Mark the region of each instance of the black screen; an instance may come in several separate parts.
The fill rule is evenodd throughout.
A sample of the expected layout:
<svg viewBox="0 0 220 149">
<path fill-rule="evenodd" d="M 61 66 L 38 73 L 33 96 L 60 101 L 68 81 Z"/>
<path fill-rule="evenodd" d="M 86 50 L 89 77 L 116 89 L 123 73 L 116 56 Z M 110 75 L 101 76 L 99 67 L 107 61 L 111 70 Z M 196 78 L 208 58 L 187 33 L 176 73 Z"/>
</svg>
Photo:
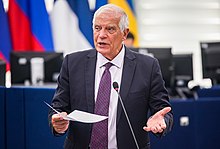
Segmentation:
<svg viewBox="0 0 220 149">
<path fill-rule="evenodd" d="M 31 75 L 30 62 L 31 58 L 38 57 L 40 57 L 44 59 L 44 82 L 56 82 L 57 77 L 60 71 L 63 59 L 63 53 L 51 52 L 11 52 L 10 54 L 11 74 L 11 80 L 12 84 L 23 84 L 26 80 L 31 81 Z"/>
<path fill-rule="evenodd" d="M 143 48 L 131 48 L 131 50 L 144 54 L 152 56 L 158 59 L 160 65 L 163 78 L 165 82 L 165 86 L 168 88 L 172 88 L 173 86 L 174 81 L 173 74 L 173 70 L 172 55 L 171 48 L 167 47 L 169 48 L 164 47 L 160 48 L 149 48 L 145 47 Z"/>
<path fill-rule="evenodd" d="M 180 87 L 187 87 L 189 81 L 192 80 L 193 80 L 193 67 L 192 54 L 181 54 L 177 55 L 173 55 L 174 70 L 175 80 L 175 86 Z"/>
<path fill-rule="evenodd" d="M 210 78 L 212 81 L 213 85 L 220 84 L 220 42 L 201 42 L 200 44 L 201 48 L 202 62 L 203 74 L 203 78 Z"/>
<path fill-rule="evenodd" d="M 0 60 L 0 86 L 5 86 L 5 81 L 6 67 L 6 63 L 2 60 Z"/>
</svg>

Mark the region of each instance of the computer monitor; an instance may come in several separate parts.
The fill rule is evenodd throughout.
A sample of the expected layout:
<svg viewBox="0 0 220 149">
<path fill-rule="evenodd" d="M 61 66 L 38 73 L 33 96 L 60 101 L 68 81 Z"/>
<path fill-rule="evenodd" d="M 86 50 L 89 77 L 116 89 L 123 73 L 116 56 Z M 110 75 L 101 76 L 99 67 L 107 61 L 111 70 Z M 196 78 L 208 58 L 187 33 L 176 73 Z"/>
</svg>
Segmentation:
<svg viewBox="0 0 220 149">
<path fill-rule="evenodd" d="M 5 82 L 6 83 L 5 81 L 6 69 L 6 63 L 2 60 L 0 60 L 0 86 L 5 86 Z"/>
<path fill-rule="evenodd" d="M 10 57 L 11 73 L 11 83 L 14 84 L 24 84 L 26 80 L 27 81 L 31 82 L 31 66 L 30 61 L 32 58 L 39 57 L 44 59 L 44 79 L 43 81 L 47 83 L 51 83 L 56 82 L 57 78 L 57 77 L 59 74 L 60 70 L 63 60 L 63 53 L 53 52 L 18 52 L 14 51 L 10 53 Z"/>
<path fill-rule="evenodd" d="M 201 49 L 202 64 L 203 72 L 203 78 L 210 78 L 212 81 L 213 85 L 215 85 L 220 84 L 220 41 L 218 42 L 202 42 L 200 43 Z"/>
<path fill-rule="evenodd" d="M 179 54 L 177 55 L 173 55 L 174 72 L 175 80 L 175 87 L 188 87 L 188 82 L 191 80 L 193 80 L 193 65 L 192 54 Z"/>
<path fill-rule="evenodd" d="M 131 50 L 144 54 L 149 55 L 158 59 L 160 65 L 163 78 L 165 82 L 165 86 L 168 88 L 173 88 L 174 79 L 173 74 L 172 54 L 171 49 L 173 48 L 169 47 L 162 47 L 156 48 L 148 47 L 144 47 L 142 48 L 130 48 Z"/>
</svg>

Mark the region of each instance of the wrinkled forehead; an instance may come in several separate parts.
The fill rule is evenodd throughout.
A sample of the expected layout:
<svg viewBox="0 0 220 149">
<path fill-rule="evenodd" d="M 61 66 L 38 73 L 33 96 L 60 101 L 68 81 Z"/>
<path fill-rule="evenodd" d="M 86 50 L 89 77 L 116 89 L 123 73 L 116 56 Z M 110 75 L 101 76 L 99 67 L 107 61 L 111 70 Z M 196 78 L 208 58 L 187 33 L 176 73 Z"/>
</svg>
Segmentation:
<svg viewBox="0 0 220 149">
<path fill-rule="evenodd" d="M 120 20 L 120 17 L 115 15 L 115 14 L 108 12 L 104 12 L 99 14 L 96 16 L 95 22 L 103 21 L 108 22 L 117 22 L 117 24 Z"/>
<path fill-rule="evenodd" d="M 103 13 L 99 13 L 96 17 L 94 24 L 95 25 L 103 26 L 104 28 L 104 26 L 108 27 L 112 26 L 119 27 L 120 17 L 116 16 L 114 13 L 108 12 L 101 12 Z"/>
</svg>

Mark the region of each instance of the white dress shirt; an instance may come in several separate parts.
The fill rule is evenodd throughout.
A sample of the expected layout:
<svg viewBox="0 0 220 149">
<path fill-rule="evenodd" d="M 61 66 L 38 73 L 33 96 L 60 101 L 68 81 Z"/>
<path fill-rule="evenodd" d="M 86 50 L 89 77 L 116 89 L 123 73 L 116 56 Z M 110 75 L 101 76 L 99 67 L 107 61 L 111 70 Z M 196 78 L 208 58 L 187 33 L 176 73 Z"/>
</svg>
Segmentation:
<svg viewBox="0 0 220 149">
<path fill-rule="evenodd" d="M 110 61 L 103 56 L 102 54 L 98 53 L 97 56 L 96 70 L 95 79 L 95 101 L 96 101 L 99 85 L 102 75 L 105 69 L 105 67 L 104 65 L 109 62 L 110 62 L 113 64 L 110 68 L 109 70 L 111 74 L 111 84 L 113 84 L 113 82 L 117 82 L 119 85 L 119 90 L 121 82 L 122 74 L 124 59 L 125 51 L 124 45 L 123 47 L 119 54 L 111 61 Z M 118 96 L 112 85 L 111 91 L 109 108 L 108 125 L 108 148 L 111 149 L 117 149 L 116 130 L 116 122 L 117 110 L 118 100 Z"/>
</svg>

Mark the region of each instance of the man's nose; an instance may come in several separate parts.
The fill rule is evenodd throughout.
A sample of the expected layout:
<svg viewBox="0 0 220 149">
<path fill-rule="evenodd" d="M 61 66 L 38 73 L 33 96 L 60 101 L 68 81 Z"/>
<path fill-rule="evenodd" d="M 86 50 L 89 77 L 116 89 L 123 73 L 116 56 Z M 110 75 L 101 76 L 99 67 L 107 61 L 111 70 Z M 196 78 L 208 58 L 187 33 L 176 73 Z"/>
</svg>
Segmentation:
<svg viewBox="0 0 220 149">
<path fill-rule="evenodd" d="M 102 37 L 106 37 L 108 33 L 106 29 L 101 29 L 99 32 L 99 36 Z"/>
</svg>

